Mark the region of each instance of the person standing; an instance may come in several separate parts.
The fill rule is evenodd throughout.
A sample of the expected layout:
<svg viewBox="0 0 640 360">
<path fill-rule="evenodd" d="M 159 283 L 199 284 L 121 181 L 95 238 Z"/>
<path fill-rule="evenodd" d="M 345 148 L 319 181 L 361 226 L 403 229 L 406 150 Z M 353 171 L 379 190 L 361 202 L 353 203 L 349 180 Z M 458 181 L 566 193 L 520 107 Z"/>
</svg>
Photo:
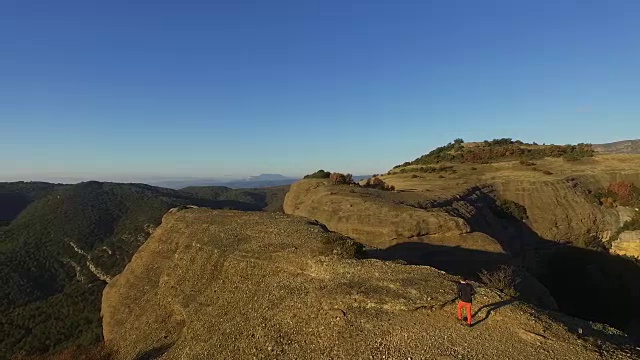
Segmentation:
<svg viewBox="0 0 640 360">
<path fill-rule="evenodd" d="M 467 326 L 472 327 L 472 307 L 473 297 L 476 293 L 474 287 L 467 280 L 463 275 L 457 285 L 457 295 L 459 300 L 457 308 L 457 312 L 458 320 L 463 320 L 462 313 L 463 308 L 465 309 L 467 316 Z"/>
</svg>

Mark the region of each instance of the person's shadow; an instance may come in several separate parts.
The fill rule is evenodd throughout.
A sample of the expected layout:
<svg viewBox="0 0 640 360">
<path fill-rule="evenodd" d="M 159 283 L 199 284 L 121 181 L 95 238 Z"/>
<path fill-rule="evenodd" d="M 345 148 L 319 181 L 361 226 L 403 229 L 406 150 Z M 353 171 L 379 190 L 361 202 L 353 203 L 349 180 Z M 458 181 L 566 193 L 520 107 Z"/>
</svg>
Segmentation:
<svg viewBox="0 0 640 360">
<path fill-rule="evenodd" d="M 471 326 L 475 326 L 488 319 L 492 312 L 502 307 L 510 304 L 516 301 L 513 297 L 512 298 L 485 305 L 477 309 L 473 314 L 473 319 L 477 318 L 482 311 L 486 309 L 486 313 L 485 313 L 484 317 L 474 322 Z"/>
</svg>

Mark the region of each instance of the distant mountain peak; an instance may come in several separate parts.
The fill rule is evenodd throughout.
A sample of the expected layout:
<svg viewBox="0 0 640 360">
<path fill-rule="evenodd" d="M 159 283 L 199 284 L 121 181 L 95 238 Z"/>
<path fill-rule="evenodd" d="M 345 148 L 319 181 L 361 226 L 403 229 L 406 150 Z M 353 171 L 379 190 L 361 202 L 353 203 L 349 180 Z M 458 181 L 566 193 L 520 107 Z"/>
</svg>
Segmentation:
<svg viewBox="0 0 640 360">
<path fill-rule="evenodd" d="M 254 176 L 250 176 L 247 180 L 254 181 L 263 181 L 280 180 L 284 180 L 292 178 L 279 174 L 259 174 L 261 175 Z"/>
<path fill-rule="evenodd" d="M 634 140 L 625 140 L 608 143 L 602 144 L 597 144 L 593 145 L 594 150 L 603 153 L 629 154 L 640 154 L 640 139 L 636 139 Z"/>
</svg>

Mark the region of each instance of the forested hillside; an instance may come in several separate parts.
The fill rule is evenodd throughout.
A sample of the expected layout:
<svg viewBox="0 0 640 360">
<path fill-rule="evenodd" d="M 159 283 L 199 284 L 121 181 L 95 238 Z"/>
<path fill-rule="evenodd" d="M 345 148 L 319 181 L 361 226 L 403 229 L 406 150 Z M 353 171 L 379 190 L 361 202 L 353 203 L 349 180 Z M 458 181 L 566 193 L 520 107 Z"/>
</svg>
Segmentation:
<svg viewBox="0 0 640 360">
<path fill-rule="evenodd" d="M 254 205 L 256 210 L 282 212 L 282 205 L 284 198 L 290 187 L 288 184 L 283 186 L 279 186 L 250 189 L 237 189 L 221 186 L 197 186 L 187 187 L 180 190 L 206 199 L 224 201 L 237 201 Z"/>
<path fill-rule="evenodd" d="M 13 182 L 9 183 L 0 183 L 0 226 L 6 226 L 23 210 L 34 201 L 48 194 L 52 191 L 65 185 L 40 182 Z"/>
<path fill-rule="evenodd" d="M 268 207 L 266 190 L 252 196 L 251 190 L 226 197 L 160 188 L 142 184 L 125 184 L 94 182 L 86 182 L 81 184 L 61 186 L 43 183 L 0 183 L 4 200 L 0 205 L 3 214 L 12 214 L 20 210 L 19 215 L 5 218 L 12 220 L 0 233 L 0 359 L 17 352 L 30 353 L 44 352 L 74 344 L 89 344 L 101 340 L 101 325 L 99 313 L 101 292 L 107 282 L 124 268 L 133 254 L 160 222 L 167 210 L 175 206 L 185 205 L 242 210 L 258 210 Z"/>
</svg>

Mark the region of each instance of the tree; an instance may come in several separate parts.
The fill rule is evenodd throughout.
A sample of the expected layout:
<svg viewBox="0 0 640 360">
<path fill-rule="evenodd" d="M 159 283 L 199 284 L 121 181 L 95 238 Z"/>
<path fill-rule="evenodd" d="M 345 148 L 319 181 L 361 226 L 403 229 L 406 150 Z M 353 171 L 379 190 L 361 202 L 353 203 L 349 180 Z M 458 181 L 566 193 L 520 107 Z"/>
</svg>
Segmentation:
<svg viewBox="0 0 640 360">
<path fill-rule="evenodd" d="M 351 174 L 333 173 L 331 173 L 329 178 L 331 183 L 331 184 L 336 185 L 347 184 L 352 184 L 353 182 L 353 178 Z"/>
<path fill-rule="evenodd" d="M 329 178 L 331 174 L 331 173 L 326 171 L 322 169 L 319 170 L 311 174 L 304 176 L 304 179 L 320 179 Z"/>
</svg>

